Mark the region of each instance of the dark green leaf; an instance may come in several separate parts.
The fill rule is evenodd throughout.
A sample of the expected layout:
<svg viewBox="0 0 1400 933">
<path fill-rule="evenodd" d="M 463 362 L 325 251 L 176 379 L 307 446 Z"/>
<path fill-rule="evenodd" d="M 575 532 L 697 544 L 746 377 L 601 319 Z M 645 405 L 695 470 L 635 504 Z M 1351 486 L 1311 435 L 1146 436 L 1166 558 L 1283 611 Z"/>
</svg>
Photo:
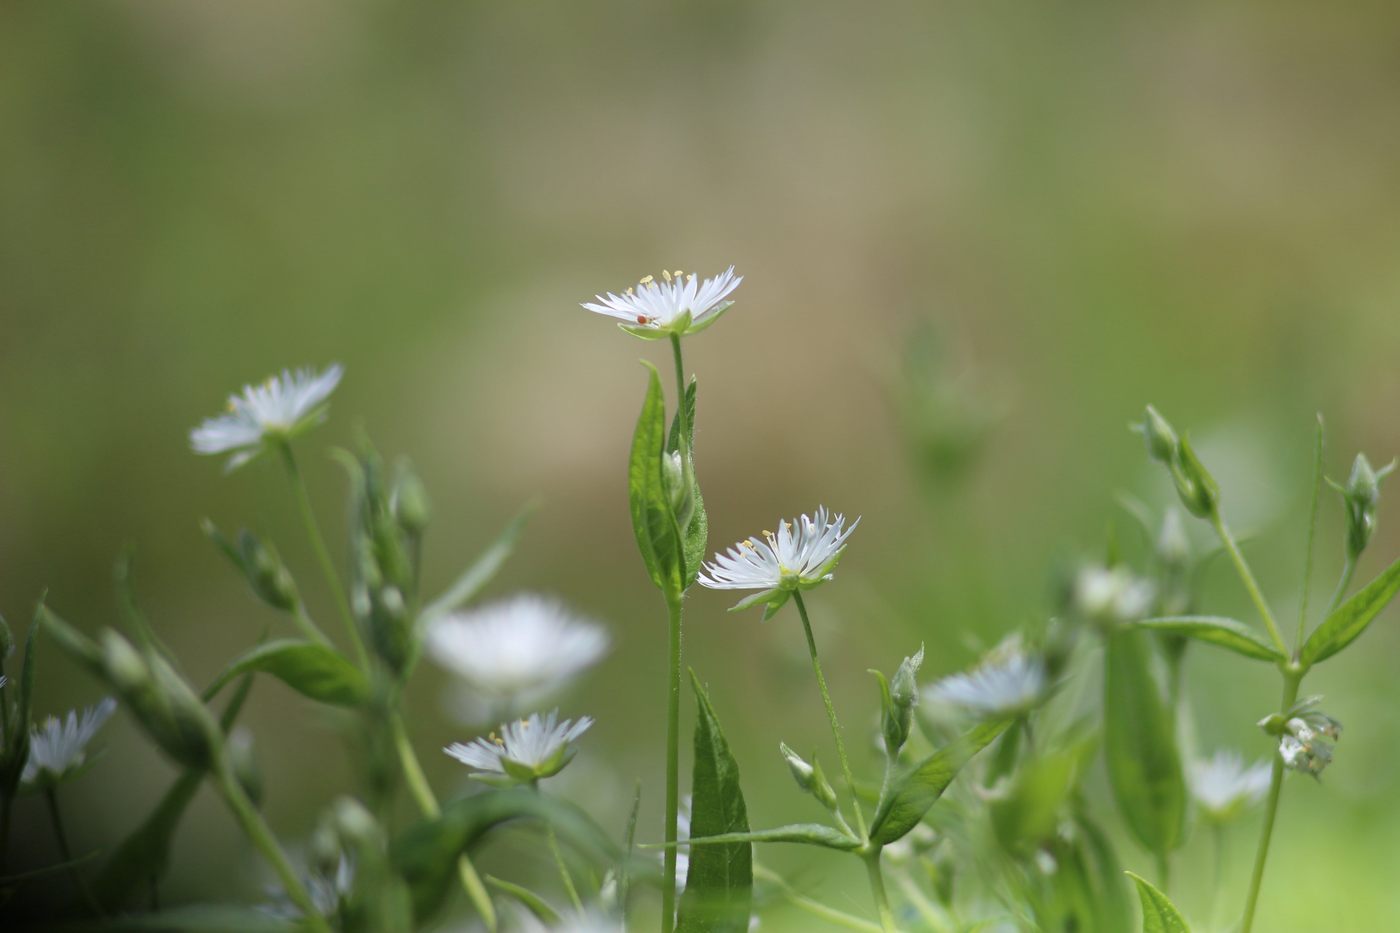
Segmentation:
<svg viewBox="0 0 1400 933">
<path fill-rule="evenodd" d="M 526 523 L 536 506 L 532 503 L 523 508 L 507 525 L 491 544 L 463 574 L 440 596 L 423 611 L 422 618 L 428 620 L 452 611 L 471 601 L 496 574 L 515 548 Z"/>
<path fill-rule="evenodd" d="M 861 843 L 853 837 L 824 824 L 808 823 L 804 824 L 791 824 L 775 828 L 697 838 L 692 837 L 688 844 L 697 851 L 710 846 L 725 845 L 738 842 L 757 843 L 786 843 L 810 845 L 842 851 L 853 851 L 860 848 Z"/>
<path fill-rule="evenodd" d="M 1196 616 L 1173 616 L 1148 619 L 1135 623 L 1141 627 L 1201 640 L 1251 658 L 1276 662 L 1285 660 L 1285 656 L 1272 644 L 1244 623 L 1226 617 Z"/>
<path fill-rule="evenodd" d="M 737 842 L 728 844 L 700 846 L 691 853 L 685 889 L 679 907 L 677 933 L 746 933 L 750 918 L 753 880 L 751 843 Z M 707 694 L 692 669 L 691 679 L 697 702 L 692 789 L 691 839 L 745 833 L 749 828 L 737 763 L 729 748 Z"/>
<path fill-rule="evenodd" d="M 914 828 L 951 783 L 961 769 L 979 752 L 999 736 L 1011 724 L 1009 719 L 980 724 L 957 738 L 893 780 L 878 807 L 870 831 L 871 840 L 878 844 L 886 845 L 900 839 Z"/>
<path fill-rule="evenodd" d="M 1144 633 L 1129 630 L 1110 633 L 1105 640 L 1105 748 L 1110 781 L 1119 806 L 1133 835 L 1150 851 L 1164 855 L 1180 843 L 1184 824 L 1187 794 L 1176 738 L 1174 715 L 1152 673 L 1147 639 Z"/>
<path fill-rule="evenodd" d="M 495 827 L 514 820 L 533 817 L 549 821 L 563 839 L 590 849 L 598 856 L 610 862 L 622 858 L 616 847 L 586 815 L 568 803 L 543 796 L 525 788 L 489 790 L 446 803 L 440 816 L 414 824 L 392 842 L 390 849 L 390 859 L 410 888 L 416 921 L 421 925 L 440 907 L 457 876 L 456 860 Z"/>
<path fill-rule="evenodd" d="M 1299 655 L 1303 665 L 1311 665 L 1326 659 L 1342 650 L 1358 637 L 1400 590 L 1400 560 L 1396 560 L 1370 583 L 1335 610 L 1310 634 Z"/>
<path fill-rule="evenodd" d="M 629 463 L 629 504 L 634 532 L 640 552 L 652 582 L 670 598 L 678 598 L 683 590 L 683 551 L 680 534 L 667 492 L 662 464 L 666 435 L 664 396 L 656 368 L 645 362 L 648 372 L 648 389 L 635 430 Z"/>
<path fill-rule="evenodd" d="M 309 698 L 334 705 L 355 706 L 363 704 L 370 695 L 369 685 L 361 672 L 332 648 L 314 642 L 286 639 L 259 645 L 231 663 L 205 691 L 206 699 L 215 695 L 230 681 L 242 674 L 250 672 L 262 672 L 270 674 Z"/>
<path fill-rule="evenodd" d="M 1129 870 L 1126 874 L 1136 883 L 1142 907 L 1143 918 L 1142 933 L 1190 933 L 1189 927 L 1184 919 L 1166 896 L 1154 886 Z"/>
</svg>

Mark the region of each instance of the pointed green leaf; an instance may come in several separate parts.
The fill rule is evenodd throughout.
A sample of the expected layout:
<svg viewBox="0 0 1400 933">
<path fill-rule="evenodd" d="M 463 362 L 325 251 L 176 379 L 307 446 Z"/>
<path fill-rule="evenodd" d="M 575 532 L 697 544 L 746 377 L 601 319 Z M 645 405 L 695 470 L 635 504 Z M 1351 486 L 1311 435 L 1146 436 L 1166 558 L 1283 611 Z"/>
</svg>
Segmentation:
<svg viewBox="0 0 1400 933">
<path fill-rule="evenodd" d="M 1085 814 L 1081 813 L 1076 821 L 1080 834 L 1084 840 L 1086 853 L 1092 857 L 1095 864 L 1097 885 L 1094 903 L 1097 920 L 1095 930 L 1128 930 L 1131 924 L 1132 912 L 1126 889 L 1123 883 L 1123 872 L 1116 853 L 1106 834 Z"/>
<path fill-rule="evenodd" d="M 1286 660 L 1285 656 L 1272 644 L 1246 624 L 1230 618 L 1205 616 L 1172 616 L 1148 619 L 1135 623 L 1140 627 L 1192 638 L 1225 648 L 1250 658 L 1277 662 Z"/>
<path fill-rule="evenodd" d="M 894 779 L 879 805 L 871 826 L 870 837 L 876 844 L 887 845 L 901 838 L 913 829 L 948 787 L 961 769 L 979 752 L 999 736 L 1010 725 L 1011 719 L 979 724 Z"/>
<path fill-rule="evenodd" d="M 687 843 L 679 843 L 683 846 L 687 845 L 698 851 L 708 847 L 736 843 L 783 843 L 809 845 L 841 851 L 854 851 L 861 847 L 860 841 L 827 825 L 814 823 L 784 825 L 774 828 L 696 838 L 692 837 Z"/>
<path fill-rule="evenodd" d="M 1124 872 L 1136 883 L 1142 907 L 1143 918 L 1142 933 L 1190 933 L 1189 927 L 1184 919 L 1167 897 L 1153 885 L 1133 872 Z"/>
<path fill-rule="evenodd" d="M 425 608 L 421 616 L 420 624 L 459 608 L 474 599 L 500 569 L 513 551 L 526 523 L 537 506 L 532 502 L 518 512 L 490 545 L 464 573 L 440 596 Z"/>
<path fill-rule="evenodd" d="M 370 696 L 369 686 L 364 674 L 331 647 L 309 641 L 285 639 L 259 645 L 231 663 L 204 692 L 206 700 L 217 694 L 229 681 L 247 672 L 264 672 L 276 677 L 298 692 L 310 698 L 333 705 L 356 706 L 363 704 Z"/>
<path fill-rule="evenodd" d="M 694 583 L 706 554 L 708 539 L 708 519 L 698 480 L 694 480 L 693 490 L 694 510 L 689 524 L 683 534 L 684 569 L 683 586 L 687 589 Z M 693 377 L 687 388 L 684 401 L 688 428 L 688 442 L 690 450 L 691 474 L 694 478 L 694 441 L 696 426 L 696 407 L 697 381 Z M 680 448 L 680 414 L 679 409 L 672 420 L 666 447 L 668 452 L 678 452 Z"/>
<path fill-rule="evenodd" d="M 747 933 L 750 918 L 753 884 L 751 843 L 745 842 L 697 847 L 691 854 L 684 893 L 679 908 L 677 933 Z M 749 828 L 737 763 L 732 755 L 707 694 L 692 669 L 691 679 L 697 702 L 697 720 L 695 730 L 691 830 L 691 839 L 747 832 Z"/>
<path fill-rule="evenodd" d="M 1353 642 L 1389 603 L 1400 589 L 1400 560 L 1397 560 L 1372 581 L 1330 614 L 1309 636 L 1300 653 L 1300 659 L 1303 664 L 1309 666 L 1331 657 Z"/>
<path fill-rule="evenodd" d="M 679 531 L 668 497 L 663 473 L 662 458 L 665 449 L 666 431 L 664 399 L 659 376 L 654 366 L 644 362 L 648 370 L 648 389 L 634 435 L 628 471 L 630 512 L 638 547 L 652 582 L 668 596 L 678 599 L 683 590 L 683 550 Z"/>
<path fill-rule="evenodd" d="M 1181 842 L 1186 810 L 1187 793 L 1175 731 L 1175 718 L 1152 673 L 1147 635 L 1130 629 L 1109 634 L 1105 642 L 1104 714 L 1105 748 L 1110 783 L 1123 816 L 1134 836 L 1151 852 L 1165 854 Z"/>
</svg>

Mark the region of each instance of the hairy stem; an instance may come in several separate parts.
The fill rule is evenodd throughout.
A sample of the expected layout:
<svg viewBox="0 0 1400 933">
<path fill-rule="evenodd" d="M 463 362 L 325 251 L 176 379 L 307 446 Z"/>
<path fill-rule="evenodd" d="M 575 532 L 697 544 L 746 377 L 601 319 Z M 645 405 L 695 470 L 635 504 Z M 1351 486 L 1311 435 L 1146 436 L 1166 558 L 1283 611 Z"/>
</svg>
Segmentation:
<svg viewBox="0 0 1400 933">
<path fill-rule="evenodd" d="M 411 744 L 401 716 L 396 711 L 388 717 L 395 747 L 409 791 L 424 816 L 434 818 L 441 814 L 441 809 Z M 494 931 L 497 927 L 497 916 L 489 894 L 469 857 L 464 853 L 458 857 L 457 863 L 459 878 L 463 888 L 488 929 Z"/>
<path fill-rule="evenodd" d="M 1271 781 L 1265 806 L 1265 813 L 1251 878 L 1241 929 L 1241 933 L 1250 933 L 1254 920 L 1280 797 L 1285 770 L 1283 761 L 1276 748 L 1273 754 Z M 1296 701 L 1302 677 L 1301 672 L 1285 671 L 1280 712 L 1286 712 Z"/>
<path fill-rule="evenodd" d="M 844 777 L 850 793 L 858 830 L 863 840 L 867 834 L 867 829 L 856 789 L 856 785 L 846 751 L 840 725 L 833 705 L 822 669 L 809 618 L 801 593 L 793 592 L 793 598 L 801 618 L 818 687 L 826 710 Z"/>
<path fill-rule="evenodd" d="M 1259 587 L 1255 578 L 1217 508 L 1211 515 L 1211 523 L 1230 557 L 1240 578 L 1254 603 L 1279 651 L 1285 654 L 1289 652 L 1273 615 Z"/>
<path fill-rule="evenodd" d="M 662 933 L 669 933 L 674 924 L 677 868 L 677 851 L 674 845 L 678 837 L 679 787 L 679 743 L 680 687 L 682 652 L 682 605 L 680 599 L 668 599 L 669 636 L 667 698 L 667 716 L 665 841 L 668 845 L 665 851 L 662 885 Z"/>
</svg>

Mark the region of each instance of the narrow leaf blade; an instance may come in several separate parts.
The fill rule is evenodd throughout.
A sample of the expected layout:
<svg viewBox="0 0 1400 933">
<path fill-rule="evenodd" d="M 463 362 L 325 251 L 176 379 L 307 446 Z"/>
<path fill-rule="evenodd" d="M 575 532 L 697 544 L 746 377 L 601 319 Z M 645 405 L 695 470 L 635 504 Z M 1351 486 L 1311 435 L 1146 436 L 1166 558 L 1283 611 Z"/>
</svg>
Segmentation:
<svg viewBox="0 0 1400 933">
<path fill-rule="evenodd" d="M 1275 662 L 1286 660 L 1285 656 L 1272 644 L 1245 624 L 1231 618 L 1207 616 L 1171 616 L 1144 620 L 1135 624 L 1139 627 L 1192 638 L 1225 648 L 1246 657 Z"/>
<path fill-rule="evenodd" d="M 1397 560 L 1372 581 L 1330 614 L 1309 636 L 1300 653 L 1302 664 L 1311 665 L 1326 659 L 1344 649 L 1359 636 L 1400 591 L 1400 560 Z"/>
<path fill-rule="evenodd" d="M 507 525 L 496 538 L 471 566 L 466 569 L 449 588 L 423 611 L 421 620 L 426 621 L 452 611 L 471 601 L 497 573 L 512 553 L 528 520 L 536 506 L 532 503 L 522 509 Z"/>
<path fill-rule="evenodd" d="M 1166 896 L 1149 882 L 1129 870 L 1126 873 L 1136 884 L 1142 907 L 1143 918 L 1142 933 L 1190 933 L 1190 929 L 1183 917 Z"/>
<path fill-rule="evenodd" d="M 683 589 L 683 552 L 680 535 L 665 486 L 662 463 L 666 437 L 664 396 L 655 366 L 645 363 L 648 370 L 648 388 L 634 434 L 628 469 L 629 505 L 635 537 L 646 568 L 653 583 L 667 595 L 678 597 Z"/>
<path fill-rule="evenodd" d="M 231 663 L 205 691 L 206 698 L 211 697 L 230 681 L 247 672 L 264 672 L 276 677 L 304 696 L 333 705 L 356 706 L 363 704 L 370 696 L 369 685 L 362 673 L 332 648 L 309 641 L 286 639 L 259 645 Z"/>
<path fill-rule="evenodd" d="M 871 840 L 885 846 L 900 839 L 914 828 L 952 782 L 962 768 L 979 752 L 1007 729 L 1012 720 L 999 720 L 979 724 L 904 773 L 893 781 L 891 788 L 878 807 L 870 832 Z"/>
</svg>

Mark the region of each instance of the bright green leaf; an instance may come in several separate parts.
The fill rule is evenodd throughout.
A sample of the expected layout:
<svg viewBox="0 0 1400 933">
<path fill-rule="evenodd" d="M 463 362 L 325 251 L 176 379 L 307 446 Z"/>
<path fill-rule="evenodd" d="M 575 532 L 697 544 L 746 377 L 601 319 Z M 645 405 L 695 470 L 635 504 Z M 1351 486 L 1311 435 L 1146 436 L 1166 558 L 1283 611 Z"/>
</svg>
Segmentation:
<svg viewBox="0 0 1400 933">
<path fill-rule="evenodd" d="M 1300 659 L 1304 665 L 1311 665 L 1326 659 L 1337 653 L 1354 641 L 1389 603 L 1400 589 L 1400 560 L 1397 560 L 1372 581 L 1330 614 L 1309 636 L 1300 653 Z"/>
<path fill-rule="evenodd" d="M 1226 617 L 1196 616 L 1172 616 L 1148 619 L 1135 623 L 1140 627 L 1196 639 L 1230 650 L 1247 657 L 1276 662 L 1285 660 L 1285 656 L 1275 646 L 1244 623 Z"/>
<path fill-rule="evenodd" d="M 753 884 L 751 843 L 737 842 L 728 844 L 700 846 L 691 853 L 685 889 L 679 907 L 677 933 L 745 933 L 749 926 Z M 747 833 L 749 828 L 737 763 L 732 755 L 707 694 L 692 669 L 691 679 L 697 702 L 697 720 L 695 729 L 691 829 L 691 838 Z"/>
<path fill-rule="evenodd" d="M 1183 917 L 1166 896 L 1154 886 L 1133 872 L 1124 872 L 1136 883 L 1142 907 L 1143 918 L 1142 933 L 1190 933 L 1190 929 Z"/>
<path fill-rule="evenodd" d="M 1105 747 L 1110 783 L 1129 829 L 1142 845 L 1154 853 L 1165 854 L 1181 842 L 1186 810 L 1187 793 L 1175 731 L 1175 719 L 1151 671 L 1148 640 L 1144 633 L 1129 630 L 1110 633 L 1105 640 L 1104 714 Z"/>
<path fill-rule="evenodd" d="M 980 724 L 893 779 L 876 812 L 870 831 L 871 840 L 880 845 L 887 845 L 903 837 L 915 827 L 952 782 L 962 768 L 979 752 L 1005 731 L 1012 720 L 1000 720 Z"/>
<path fill-rule="evenodd" d="M 648 389 L 633 438 L 628 471 L 630 509 L 634 532 L 642 558 L 652 581 L 668 597 L 678 599 L 683 590 L 683 551 L 680 534 L 670 503 L 663 474 L 662 457 L 665 450 L 666 432 L 664 396 L 658 374 L 654 366 L 644 362 L 648 370 Z"/>
<path fill-rule="evenodd" d="M 356 706 L 363 704 L 370 696 L 369 684 L 357 668 L 331 647 L 309 641 L 285 639 L 259 645 L 231 663 L 205 691 L 205 699 L 215 696 L 228 682 L 244 673 L 261 672 L 270 674 L 307 697 L 333 705 Z"/>
</svg>

